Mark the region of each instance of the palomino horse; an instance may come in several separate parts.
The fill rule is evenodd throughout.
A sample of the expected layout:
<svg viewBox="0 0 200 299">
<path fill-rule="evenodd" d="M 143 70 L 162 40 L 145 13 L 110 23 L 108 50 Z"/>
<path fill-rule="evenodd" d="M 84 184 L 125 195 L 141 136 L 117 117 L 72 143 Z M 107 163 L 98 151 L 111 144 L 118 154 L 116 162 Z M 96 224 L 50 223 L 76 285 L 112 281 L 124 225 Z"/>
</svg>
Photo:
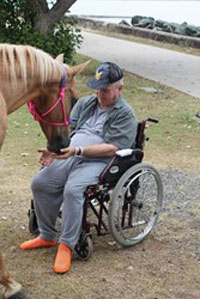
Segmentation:
<svg viewBox="0 0 200 299">
<path fill-rule="evenodd" d="M 28 102 L 28 106 L 30 111 L 39 122 L 47 139 L 49 150 L 58 153 L 61 148 L 68 146 L 69 140 L 68 117 L 77 96 L 73 78 L 84 69 L 88 62 L 72 67 L 63 64 L 63 54 L 54 59 L 46 53 L 38 49 L 28 46 L 16 45 L 0 44 L 0 135 L 0 149 L 4 140 L 7 128 L 7 115 L 13 112 L 24 104 Z M 12 279 L 5 267 L 3 260 L 2 254 L 0 254 L 0 284 L 5 287 L 5 298 L 27 298 L 23 294 L 21 285 Z"/>
</svg>

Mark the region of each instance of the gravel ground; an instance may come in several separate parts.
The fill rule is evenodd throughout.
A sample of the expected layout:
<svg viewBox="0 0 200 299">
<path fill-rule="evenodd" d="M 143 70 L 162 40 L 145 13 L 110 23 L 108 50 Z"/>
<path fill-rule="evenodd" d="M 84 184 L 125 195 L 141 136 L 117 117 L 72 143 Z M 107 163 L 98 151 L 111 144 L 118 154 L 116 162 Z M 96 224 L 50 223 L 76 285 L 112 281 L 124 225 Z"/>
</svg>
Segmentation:
<svg viewBox="0 0 200 299">
<path fill-rule="evenodd" d="M 111 236 L 97 237 L 93 230 L 94 251 L 90 259 L 86 263 L 78 260 L 73 261 L 70 273 L 61 277 L 53 274 L 51 269 L 56 249 L 45 249 L 29 252 L 20 251 L 17 246 L 24 240 L 29 237 L 27 211 L 30 205 L 30 194 L 28 187 L 31 179 L 26 176 L 20 177 L 18 181 L 11 175 L 8 179 L 12 181 L 8 188 L 4 176 L 4 183 L 0 187 L 0 193 L 2 200 L 0 204 L 0 215 L 2 236 L 1 241 L 1 247 L 4 251 L 8 268 L 16 280 L 20 281 L 27 290 L 31 299 L 64 299 L 68 298 L 75 299 L 122 299 L 136 299 L 140 298 L 151 299 L 163 299 L 167 298 L 174 299 L 199 299 L 200 287 L 200 252 L 199 248 L 200 240 L 200 175 L 193 173 L 187 173 L 173 169 L 160 170 L 164 188 L 164 205 L 157 224 L 149 236 L 141 243 L 131 248 L 123 249 L 114 243 Z M 0 299 L 2 293 L 0 287 Z"/>
<path fill-rule="evenodd" d="M 200 231 L 200 176 L 196 174 L 180 172 L 181 171 L 169 169 L 161 172 L 164 189 L 164 200 L 163 213 L 170 213 L 170 217 L 174 217 L 177 220 L 188 222 L 192 225 L 191 226 Z M 200 256 L 200 249 L 197 254 Z"/>
<path fill-rule="evenodd" d="M 164 170 L 160 172 L 164 188 L 164 211 L 167 211 L 168 201 L 175 201 L 177 204 L 175 212 L 179 215 L 183 213 L 184 215 L 191 216 L 190 211 L 191 208 L 195 207 L 196 203 L 200 200 L 200 176 L 196 174 L 192 173 L 187 173 L 172 169 L 167 169 L 169 170 Z"/>
</svg>

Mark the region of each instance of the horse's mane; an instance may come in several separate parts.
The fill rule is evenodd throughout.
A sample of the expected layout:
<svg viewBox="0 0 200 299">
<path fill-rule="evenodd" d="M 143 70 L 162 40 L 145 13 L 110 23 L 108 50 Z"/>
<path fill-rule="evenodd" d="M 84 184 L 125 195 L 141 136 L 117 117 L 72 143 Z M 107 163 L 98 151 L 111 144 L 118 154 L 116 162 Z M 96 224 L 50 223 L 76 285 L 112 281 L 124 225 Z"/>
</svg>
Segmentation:
<svg viewBox="0 0 200 299">
<path fill-rule="evenodd" d="M 15 85 L 19 79 L 23 80 L 26 87 L 29 79 L 33 78 L 42 84 L 46 82 L 50 82 L 61 76 L 63 69 L 62 64 L 43 51 L 30 46 L 20 45 L 0 44 L 0 71 L 10 82 L 10 84 Z"/>
</svg>

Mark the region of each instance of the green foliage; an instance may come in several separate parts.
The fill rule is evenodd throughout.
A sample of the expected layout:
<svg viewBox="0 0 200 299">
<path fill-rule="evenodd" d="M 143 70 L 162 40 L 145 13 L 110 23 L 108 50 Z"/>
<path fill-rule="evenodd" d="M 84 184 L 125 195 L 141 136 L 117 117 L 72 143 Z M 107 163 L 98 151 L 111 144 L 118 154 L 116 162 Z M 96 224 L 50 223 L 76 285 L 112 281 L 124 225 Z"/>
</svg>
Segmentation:
<svg viewBox="0 0 200 299">
<path fill-rule="evenodd" d="M 81 36 L 80 31 L 76 26 L 77 22 L 75 18 L 68 18 L 67 17 L 65 21 L 61 21 L 53 26 L 52 25 L 46 33 L 41 33 L 34 28 L 34 18 L 36 14 L 36 10 L 31 0 L 1 0 L 0 5 L 0 43 L 24 44 L 28 44 L 44 50 L 49 53 L 54 57 L 63 52 L 67 63 L 71 61 L 73 56 L 75 52 L 76 47 L 79 47 L 82 40 L 82 36 Z"/>
</svg>

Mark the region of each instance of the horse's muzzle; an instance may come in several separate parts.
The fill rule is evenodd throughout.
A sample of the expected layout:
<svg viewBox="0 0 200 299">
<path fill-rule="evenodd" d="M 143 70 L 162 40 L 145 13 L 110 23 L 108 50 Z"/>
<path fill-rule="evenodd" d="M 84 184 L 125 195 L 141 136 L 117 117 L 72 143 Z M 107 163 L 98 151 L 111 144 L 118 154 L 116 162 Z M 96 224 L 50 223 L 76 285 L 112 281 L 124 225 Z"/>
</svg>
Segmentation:
<svg viewBox="0 0 200 299">
<path fill-rule="evenodd" d="M 48 151 L 58 154 L 61 154 L 60 150 L 63 148 L 65 148 L 69 146 L 70 140 L 69 138 L 65 138 L 65 139 L 59 136 L 55 137 L 52 143 L 48 143 L 47 146 Z"/>
</svg>

